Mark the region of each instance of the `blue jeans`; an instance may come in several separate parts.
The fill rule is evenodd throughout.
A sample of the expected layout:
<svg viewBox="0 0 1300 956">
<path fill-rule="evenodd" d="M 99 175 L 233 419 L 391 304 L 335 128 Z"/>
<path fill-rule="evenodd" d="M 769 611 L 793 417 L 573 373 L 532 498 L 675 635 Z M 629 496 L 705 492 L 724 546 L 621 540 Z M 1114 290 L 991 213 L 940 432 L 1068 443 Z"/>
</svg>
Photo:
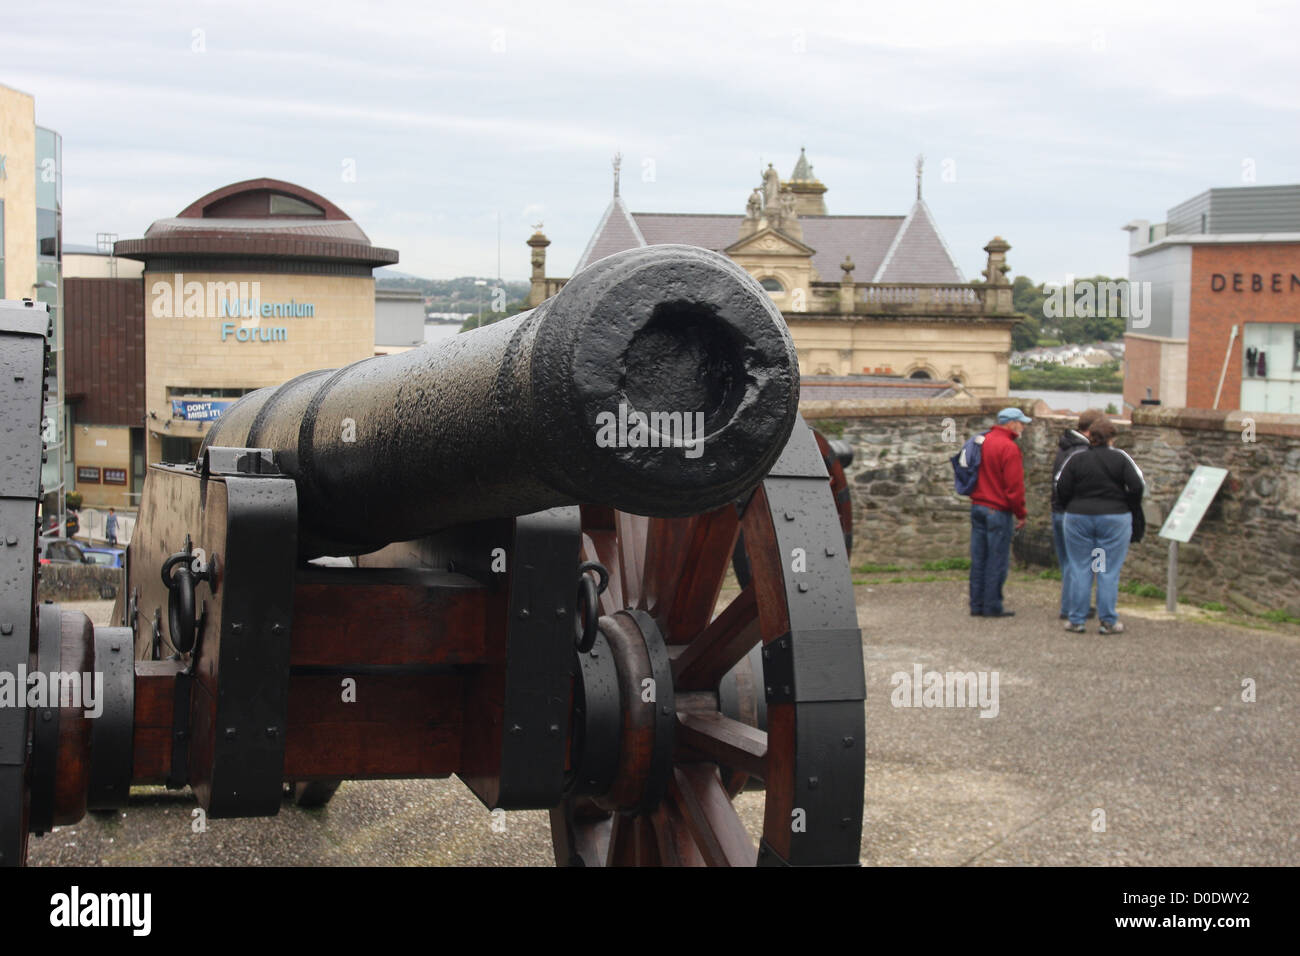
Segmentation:
<svg viewBox="0 0 1300 956">
<path fill-rule="evenodd" d="M 1066 611 L 1072 624 L 1083 625 L 1087 617 L 1093 572 L 1096 571 L 1098 617 L 1103 624 L 1114 624 L 1117 619 L 1117 603 L 1119 576 L 1127 553 L 1132 532 L 1132 517 L 1130 513 L 1095 515 L 1085 515 L 1066 513 L 1063 524 L 1067 558 L 1070 568 L 1067 579 Z"/>
<path fill-rule="evenodd" d="M 1003 585 L 1007 577 L 1014 520 L 1011 512 L 995 510 L 982 505 L 971 505 L 970 609 L 972 614 L 999 615 L 1003 610 Z"/>
</svg>

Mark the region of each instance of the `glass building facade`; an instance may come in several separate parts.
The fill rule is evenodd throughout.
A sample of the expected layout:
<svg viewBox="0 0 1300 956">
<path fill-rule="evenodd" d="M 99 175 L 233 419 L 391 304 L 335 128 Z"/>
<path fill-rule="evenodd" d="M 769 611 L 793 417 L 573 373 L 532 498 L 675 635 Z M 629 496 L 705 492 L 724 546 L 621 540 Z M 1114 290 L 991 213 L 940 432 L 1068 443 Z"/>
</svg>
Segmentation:
<svg viewBox="0 0 1300 956">
<path fill-rule="evenodd" d="M 36 248 L 37 256 L 34 298 L 48 305 L 50 314 L 50 360 L 48 397 L 44 417 L 44 426 L 48 457 L 42 472 L 47 528 L 55 514 L 60 528 L 64 521 L 64 494 L 71 465 L 70 447 L 67 438 L 69 423 L 64 397 L 64 333 L 62 267 L 62 141 L 58 133 L 38 126 L 35 131 L 35 183 L 37 238 Z"/>
</svg>

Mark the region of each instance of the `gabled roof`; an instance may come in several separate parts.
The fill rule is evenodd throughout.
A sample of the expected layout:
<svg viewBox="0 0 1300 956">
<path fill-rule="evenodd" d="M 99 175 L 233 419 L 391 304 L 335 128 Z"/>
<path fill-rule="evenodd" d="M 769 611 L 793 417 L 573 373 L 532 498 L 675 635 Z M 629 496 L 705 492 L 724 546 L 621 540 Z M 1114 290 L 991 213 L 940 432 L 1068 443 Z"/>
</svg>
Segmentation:
<svg viewBox="0 0 1300 956">
<path fill-rule="evenodd" d="M 881 283 L 934 283 L 950 282 L 962 284 L 966 281 L 924 202 L 918 199 L 904 222 L 898 230 L 889 248 L 870 281 Z"/>
<path fill-rule="evenodd" d="M 859 281 L 896 282 L 962 283 L 966 281 L 938 231 L 925 204 L 919 201 L 908 216 L 799 216 L 804 244 L 814 250 L 811 261 L 824 282 L 840 278 L 839 267 L 847 254 L 855 263 L 855 278 Z M 609 205 L 575 269 L 575 274 L 598 259 L 627 249 L 656 244 L 683 243 L 721 252 L 738 243 L 743 215 L 660 213 L 632 213 L 617 196 Z"/>
<path fill-rule="evenodd" d="M 618 252 L 651 244 L 646 241 L 620 196 L 616 195 L 606 209 L 598 226 L 575 269 L 575 274 L 593 262 Z"/>
</svg>

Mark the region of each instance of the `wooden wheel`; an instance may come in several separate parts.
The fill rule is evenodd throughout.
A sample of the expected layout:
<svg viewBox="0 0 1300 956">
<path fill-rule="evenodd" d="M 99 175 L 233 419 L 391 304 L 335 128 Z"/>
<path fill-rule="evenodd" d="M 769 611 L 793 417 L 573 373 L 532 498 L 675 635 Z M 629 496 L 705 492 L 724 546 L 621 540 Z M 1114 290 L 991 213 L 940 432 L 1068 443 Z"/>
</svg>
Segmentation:
<svg viewBox="0 0 1300 956">
<path fill-rule="evenodd" d="M 576 865 L 856 865 L 860 844 L 865 750 L 862 653 L 842 529 L 824 463 L 811 431 L 800 421 L 781 459 L 746 502 L 689 518 L 648 518 L 583 506 L 583 557 L 607 568 L 610 583 L 601 596 L 600 639 L 581 667 L 576 686 L 570 795 L 551 815 L 557 863 Z M 740 532 L 744 530 L 753 578 L 715 617 L 714 610 Z M 761 834 L 757 846 L 732 802 L 745 785 L 760 781 L 766 792 Z"/>
</svg>

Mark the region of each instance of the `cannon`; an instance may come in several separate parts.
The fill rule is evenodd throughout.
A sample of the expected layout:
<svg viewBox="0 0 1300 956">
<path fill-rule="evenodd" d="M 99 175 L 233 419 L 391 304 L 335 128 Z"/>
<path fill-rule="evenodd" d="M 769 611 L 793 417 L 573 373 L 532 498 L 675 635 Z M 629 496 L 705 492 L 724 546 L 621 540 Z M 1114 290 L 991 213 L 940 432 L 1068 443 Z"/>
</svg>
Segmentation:
<svg viewBox="0 0 1300 956">
<path fill-rule="evenodd" d="M 799 418 L 797 359 L 783 319 L 761 286 L 723 256 L 688 246 L 652 246 L 601 259 L 535 309 L 435 345 L 308 374 L 240 398 L 210 430 L 194 463 L 150 465 L 111 627 L 93 627 L 84 614 L 33 600 L 46 320 L 40 307 L 0 309 L 0 398 L 9 421 L 0 476 L 5 542 L 0 673 L 80 675 L 100 691 L 91 710 L 74 696 L 0 709 L 0 864 L 22 864 L 29 836 L 127 802 L 132 785 L 188 787 L 209 818 L 276 815 L 289 793 L 305 804 L 325 802 L 341 780 L 459 777 L 489 810 L 548 809 L 558 865 L 857 865 L 865 764 L 863 661 L 843 521 L 847 492 L 836 453 Z M 762 825 L 745 825 L 735 803 L 744 790 L 762 792 Z"/>
</svg>

